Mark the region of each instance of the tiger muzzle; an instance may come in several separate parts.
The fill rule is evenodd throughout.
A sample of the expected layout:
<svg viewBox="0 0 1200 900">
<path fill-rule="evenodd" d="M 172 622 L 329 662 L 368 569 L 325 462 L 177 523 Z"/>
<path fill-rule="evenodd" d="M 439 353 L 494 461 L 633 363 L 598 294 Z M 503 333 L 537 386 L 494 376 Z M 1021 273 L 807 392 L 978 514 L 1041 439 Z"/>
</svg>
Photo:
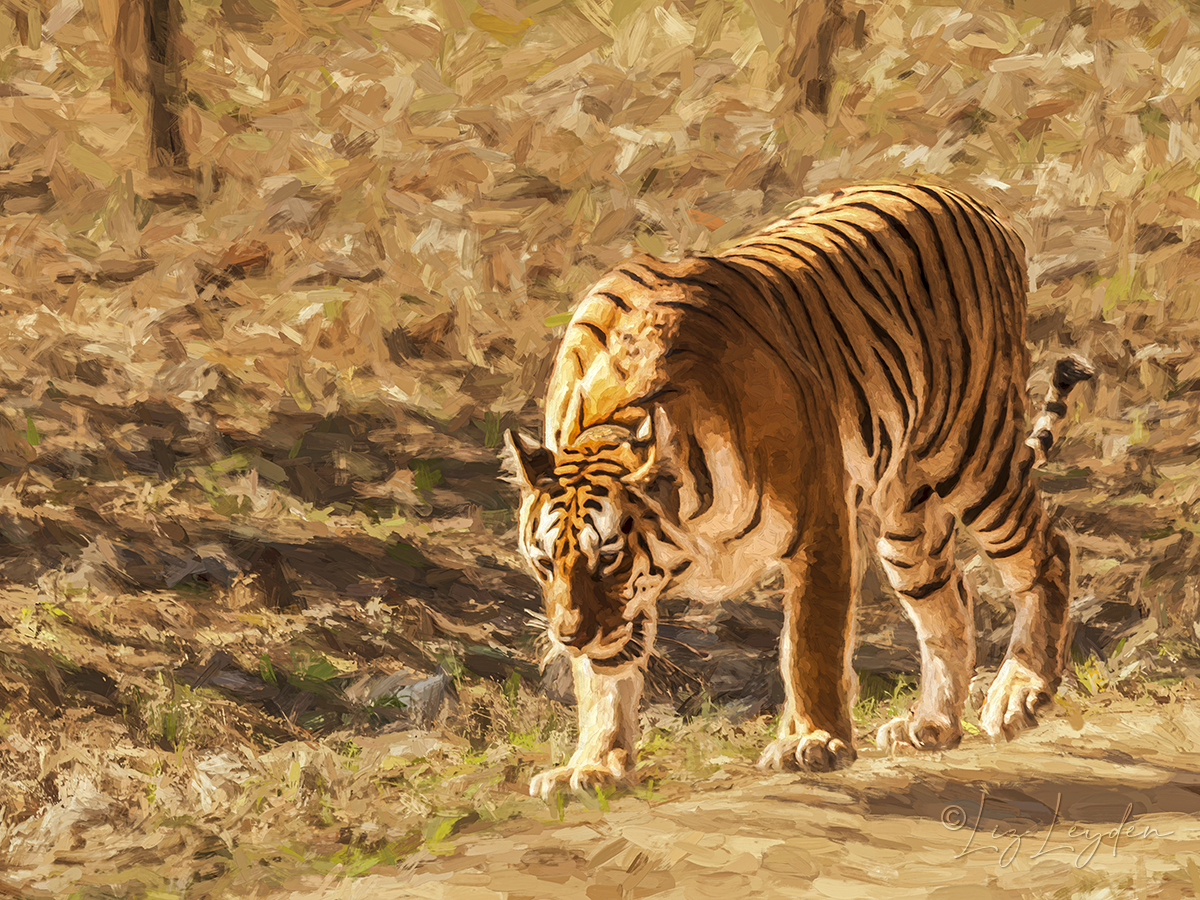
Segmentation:
<svg viewBox="0 0 1200 900">
<path fill-rule="evenodd" d="M 645 658 L 653 641 L 656 629 L 655 623 L 645 616 L 641 615 L 610 630 L 581 631 L 570 634 L 558 633 L 558 637 L 569 650 L 572 656 L 586 656 L 590 658 L 595 668 L 601 670 L 618 668 Z"/>
</svg>

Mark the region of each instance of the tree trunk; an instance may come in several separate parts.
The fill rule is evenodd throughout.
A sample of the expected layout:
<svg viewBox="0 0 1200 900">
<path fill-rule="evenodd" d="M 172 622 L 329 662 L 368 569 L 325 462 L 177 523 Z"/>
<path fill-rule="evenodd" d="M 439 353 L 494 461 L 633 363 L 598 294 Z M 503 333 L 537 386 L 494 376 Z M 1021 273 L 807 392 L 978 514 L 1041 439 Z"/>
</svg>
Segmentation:
<svg viewBox="0 0 1200 900">
<path fill-rule="evenodd" d="M 780 81 L 784 89 L 782 108 L 796 110 L 804 108 L 823 116 L 827 111 L 834 73 L 833 56 L 842 41 L 847 22 L 841 0 L 792 0 L 782 42 L 776 57 Z"/>
<path fill-rule="evenodd" d="M 16 0 L 7 4 L 13 20 L 17 38 L 20 44 L 33 49 L 39 49 L 41 41 L 41 27 L 42 11 L 39 5 L 23 0 Z"/>
<path fill-rule="evenodd" d="M 183 140 L 179 112 L 185 95 L 182 71 L 181 32 L 182 12 L 179 0 L 143 0 L 149 61 L 150 141 L 149 153 L 151 169 L 157 166 L 184 170 L 188 169 L 188 156 Z"/>
<path fill-rule="evenodd" d="M 179 112 L 187 101 L 182 71 L 185 57 L 181 30 L 182 12 L 179 0 L 120 0 L 114 37 L 114 48 L 117 62 L 115 102 L 127 109 L 145 110 L 148 168 L 151 174 L 186 172 L 189 168 L 188 154 L 183 138 Z"/>
</svg>

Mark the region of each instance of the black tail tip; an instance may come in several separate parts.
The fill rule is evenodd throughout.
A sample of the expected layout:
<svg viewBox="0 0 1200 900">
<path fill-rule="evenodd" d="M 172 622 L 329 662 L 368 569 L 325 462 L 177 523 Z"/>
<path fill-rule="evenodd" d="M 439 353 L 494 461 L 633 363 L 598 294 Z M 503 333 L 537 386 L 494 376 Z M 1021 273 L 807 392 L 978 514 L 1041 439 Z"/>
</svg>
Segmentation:
<svg viewBox="0 0 1200 900">
<path fill-rule="evenodd" d="M 1095 375 L 1095 368 L 1090 362 L 1077 355 L 1071 354 L 1060 359 L 1055 363 L 1053 378 L 1053 386 L 1061 393 L 1067 392 L 1077 383 L 1092 379 Z"/>
</svg>

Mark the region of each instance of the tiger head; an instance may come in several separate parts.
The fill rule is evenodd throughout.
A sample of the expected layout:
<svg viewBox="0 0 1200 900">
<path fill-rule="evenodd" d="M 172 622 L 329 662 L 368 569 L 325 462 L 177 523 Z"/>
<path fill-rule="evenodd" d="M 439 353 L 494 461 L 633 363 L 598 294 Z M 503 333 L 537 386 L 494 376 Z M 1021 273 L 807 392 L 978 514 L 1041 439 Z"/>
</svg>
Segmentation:
<svg viewBox="0 0 1200 900">
<path fill-rule="evenodd" d="M 523 494 L 520 515 L 520 547 L 541 585 L 551 642 L 575 657 L 588 656 L 596 669 L 613 673 L 647 662 L 656 633 L 656 602 L 665 581 L 663 570 L 653 563 L 654 515 L 638 488 L 654 465 L 654 450 L 649 441 L 650 419 L 638 433 L 611 424 L 588 429 L 572 445 L 557 452 L 508 430 L 506 440 Z"/>
</svg>

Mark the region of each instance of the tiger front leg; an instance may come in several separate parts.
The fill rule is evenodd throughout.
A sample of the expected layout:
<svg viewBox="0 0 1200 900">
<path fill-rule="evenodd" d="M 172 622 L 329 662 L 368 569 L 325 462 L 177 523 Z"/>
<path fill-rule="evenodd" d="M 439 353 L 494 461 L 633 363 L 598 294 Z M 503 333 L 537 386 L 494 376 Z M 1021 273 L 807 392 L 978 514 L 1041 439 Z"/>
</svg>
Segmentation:
<svg viewBox="0 0 1200 900">
<path fill-rule="evenodd" d="M 856 589 L 849 522 L 828 522 L 791 560 L 784 560 L 787 590 L 784 600 L 784 620 L 780 646 L 780 663 L 786 698 L 777 739 L 767 746 L 757 762 L 760 769 L 795 769 L 824 772 L 847 767 L 858 757 L 853 745 L 853 728 L 850 708 L 854 678 L 848 659 L 853 637 L 854 594 Z"/>
<path fill-rule="evenodd" d="M 547 799 L 562 786 L 569 786 L 573 791 L 592 790 L 613 784 L 632 775 L 636 759 L 636 745 L 639 735 L 639 709 L 645 674 L 640 665 L 612 675 L 596 671 L 588 657 L 581 656 L 571 659 L 579 724 L 578 746 L 566 765 L 549 770 L 534 777 L 530 783 L 530 795 Z"/>
</svg>

